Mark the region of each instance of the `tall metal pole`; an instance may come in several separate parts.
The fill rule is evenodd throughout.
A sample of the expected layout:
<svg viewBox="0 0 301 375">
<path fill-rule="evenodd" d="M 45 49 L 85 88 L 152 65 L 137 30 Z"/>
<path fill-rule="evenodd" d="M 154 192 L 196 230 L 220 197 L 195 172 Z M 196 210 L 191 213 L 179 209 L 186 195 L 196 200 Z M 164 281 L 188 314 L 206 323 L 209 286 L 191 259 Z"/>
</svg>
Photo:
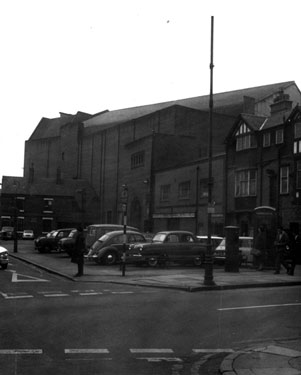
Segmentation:
<svg viewBox="0 0 301 375">
<path fill-rule="evenodd" d="M 208 157 L 208 217 L 207 232 L 208 236 L 206 253 L 205 260 L 205 266 L 204 285 L 214 285 L 213 276 L 213 256 L 212 252 L 211 229 L 211 222 L 212 224 L 211 216 L 214 209 L 214 205 L 212 201 L 212 187 L 213 183 L 212 178 L 212 125 L 213 103 L 213 67 L 214 69 L 213 60 L 213 46 L 214 24 L 214 18 L 215 17 L 211 16 L 211 49 L 210 72 L 210 87 L 209 110 L 209 137 L 208 144 L 209 142 Z"/>
</svg>

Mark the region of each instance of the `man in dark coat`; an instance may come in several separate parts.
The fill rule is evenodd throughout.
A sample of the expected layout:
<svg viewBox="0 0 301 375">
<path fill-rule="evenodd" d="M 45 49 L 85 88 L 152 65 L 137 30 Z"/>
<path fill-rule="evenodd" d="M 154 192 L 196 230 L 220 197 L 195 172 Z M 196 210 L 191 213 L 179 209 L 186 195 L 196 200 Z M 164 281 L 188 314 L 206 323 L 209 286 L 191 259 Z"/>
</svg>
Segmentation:
<svg viewBox="0 0 301 375">
<path fill-rule="evenodd" d="M 275 242 L 276 253 L 275 262 L 275 274 L 279 274 L 280 273 L 281 265 L 286 269 L 287 273 L 289 272 L 289 267 L 287 263 L 285 258 L 285 254 L 287 249 L 287 246 L 289 246 L 289 238 L 287 234 L 282 227 L 278 227 L 277 234 Z"/>
<path fill-rule="evenodd" d="M 78 277 L 83 276 L 84 263 L 85 243 L 85 238 L 84 236 L 82 227 L 78 227 L 77 230 L 77 234 L 75 242 L 74 250 L 72 256 L 72 261 L 78 265 L 78 271 L 76 275 L 73 276 Z"/>
<path fill-rule="evenodd" d="M 257 254 L 259 255 L 254 256 L 255 260 L 255 265 L 258 270 L 262 272 L 264 265 L 266 257 L 266 235 L 264 227 L 260 226 L 258 229 L 258 233 L 255 239 L 254 247 L 255 249 L 261 251 Z"/>
</svg>

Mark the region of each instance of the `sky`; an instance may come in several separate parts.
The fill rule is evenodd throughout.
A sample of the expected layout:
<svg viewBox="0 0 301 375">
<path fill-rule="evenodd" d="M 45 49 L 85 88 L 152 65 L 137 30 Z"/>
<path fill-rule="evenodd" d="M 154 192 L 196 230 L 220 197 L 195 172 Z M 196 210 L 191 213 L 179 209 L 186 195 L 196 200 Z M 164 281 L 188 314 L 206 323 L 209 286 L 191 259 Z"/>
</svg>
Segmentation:
<svg viewBox="0 0 301 375">
<path fill-rule="evenodd" d="M 1 117 L 0 156 L 0 183 L 3 176 L 23 176 L 25 141 L 29 139 L 41 119 L 59 117 L 59 112 L 74 114 L 78 111 L 94 114 L 107 109 L 113 110 L 210 94 L 210 82 L 211 17 L 214 16 L 213 61 L 213 92 L 217 93 L 293 80 L 301 90 L 300 17 L 301 0 L 164 0 L 0 0 L 0 95 Z"/>
</svg>

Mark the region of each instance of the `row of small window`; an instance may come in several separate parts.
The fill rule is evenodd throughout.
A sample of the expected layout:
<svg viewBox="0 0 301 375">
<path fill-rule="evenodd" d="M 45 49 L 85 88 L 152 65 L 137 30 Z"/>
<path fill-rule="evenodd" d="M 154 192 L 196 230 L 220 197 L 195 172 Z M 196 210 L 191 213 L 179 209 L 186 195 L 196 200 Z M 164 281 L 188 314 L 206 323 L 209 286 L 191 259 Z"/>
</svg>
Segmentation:
<svg viewBox="0 0 301 375">
<path fill-rule="evenodd" d="M 244 170 L 236 172 L 235 177 L 235 196 L 238 197 L 252 196 L 256 196 L 257 192 L 257 170 L 253 169 L 249 170 Z M 280 169 L 280 178 L 279 182 L 280 184 L 279 188 L 280 194 L 289 194 L 289 174 L 290 170 L 289 166 L 282 166 Z M 298 161 L 296 165 L 296 189 L 301 189 L 301 161 Z"/>
<path fill-rule="evenodd" d="M 43 201 L 43 212 L 53 212 L 53 198 L 44 198 Z M 16 207 L 19 212 L 24 212 L 25 206 L 25 197 L 17 197 L 16 200 Z"/>
<path fill-rule="evenodd" d="M 236 151 L 239 151 L 252 148 L 256 148 L 257 146 L 257 141 L 255 135 L 251 133 L 243 135 L 241 135 L 237 136 L 236 143 Z M 275 144 L 281 144 L 284 142 L 283 129 L 277 129 L 275 133 Z M 272 133 L 268 132 L 263 134 L 263 147 L 269 147 L 271 144 L 271 134 Z"/>
<path fill-rule="evenodd" d="M 191 181 L 186 181 L 178 184 L 178 199 L 189 199 L 191 196 Z M 161 185 L 160 188 L 160 201 L 163 202 L 169 201 L 171 196 L 171 184 L 167 184 L 165 185 Z M 204 179 L 200 181 L 199 190 L 199 194 L 200 198 L 203 198 L 208 196 L 208 179 Z"/>
<path fill-rule="evenodd" d="M 236 151 L 240 151 L 243 150 L 257 147 L 257 141 L 254 133 L 252 133 L 250 129 L 245 124 L 241 124 L 239 128 L 236 133 Z M 294 147 L 294 153 L 301 153 L 301 122 L 294 123 L 294 140 L 295 138 Z M 284 133 L 283 129 L 277 129 L 275 132 L 275 144 L 282 144 L 284 141 Z M 269 147 L 271 144 L 271 132 L 264 132 L 263 135 L 263 147 Z"/>
</svg>

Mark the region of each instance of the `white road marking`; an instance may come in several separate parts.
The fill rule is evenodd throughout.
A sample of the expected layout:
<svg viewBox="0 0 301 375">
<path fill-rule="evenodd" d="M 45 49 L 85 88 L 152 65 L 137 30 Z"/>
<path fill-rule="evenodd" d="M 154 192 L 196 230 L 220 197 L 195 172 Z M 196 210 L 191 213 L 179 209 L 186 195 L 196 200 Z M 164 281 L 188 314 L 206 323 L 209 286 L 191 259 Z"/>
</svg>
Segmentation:
<svg viewBox="0 0 301 375">
<path fill-rule="evenodd" d="M 137 359 L 143 360 L 147 360 L 149 362 L 159 362 L 163 361 L 170 362 L 183 362 L 183 360 L 179 358 L 175 357 L 138 357 Z"/>
<path fill-rule="evenodd" d="M 216 309 L 219 311 L 225 311 L 236 310 L 253 309 L 267 308 L 278 307 L 296 306 L 301 306 L 301 303 L 290 303 L 286 304 L 278 304 L 264 305 L 252 306 L 238 307 L 224 308 Z"/>
<path fill-rule="evenodd" d="M 112 292 L 112 294 L 132 294 L 135 292 L 129 291 L 122 291 L 118 292 Z"/>
<path fill-rule="evenodd" d="M 101 292 L 81 292 L 83 293 L 79 293 L 79 295 L 83 296 L 96 295 L 100 295 L 104 293 Z"/>
<path fill-rule="evenodd" d="M 71 295 L 63 293 L 58 293 L 56 294 L 44 294 L 44 297 L 67 297 Z"/>
<path fill-rule="evenodd" d="M 171 349 L 159 349 L 153 348 L 155 349 L 148 348 L 145 348 L 141 349 L 130 349 L 130 352 L 133 353 L 165 353 L 173 353 L 173 350 Z"/>
<path fill-rule="evenodd" d="M 49 280 L 39 278 L 31 276 L 21 274 L 15 273 L 17 272 L 12 272 L 12 282 L 49 282 Z"/>
<path fill-rule="evenodd" d="M 231 349 L 193 349 L 191 350 L 195 353 L 223 353 L 223 352 L 227 353 L 231 353 L 235 352 Z"/>
<path fill-rule="evenodd" d="M 109 350 L 107 349 L 65 349 L 65 354 L 75 354 L 82 353 L 95 354 L 108 354 L 109 352 Z"/>
<path fill-rule="evenodd" d="M 0 350 L 0 355 L 3 354 L 42 354 L 43 352 L 43 350 L 41 349 L 4 349 Z"/>
<path fill-rule="evenodd" d="M 19 295 L 15 294 L 9 293 L 8 294 L 0 292 L 0 296 L 1 295 L 6 299 L 16 299 L 29 298 L 33 298 L 33 296 L 31 295 L 29 295 L 25 293 L 24 294 L 22 293 L 17 294 Z"/>
</svg>

